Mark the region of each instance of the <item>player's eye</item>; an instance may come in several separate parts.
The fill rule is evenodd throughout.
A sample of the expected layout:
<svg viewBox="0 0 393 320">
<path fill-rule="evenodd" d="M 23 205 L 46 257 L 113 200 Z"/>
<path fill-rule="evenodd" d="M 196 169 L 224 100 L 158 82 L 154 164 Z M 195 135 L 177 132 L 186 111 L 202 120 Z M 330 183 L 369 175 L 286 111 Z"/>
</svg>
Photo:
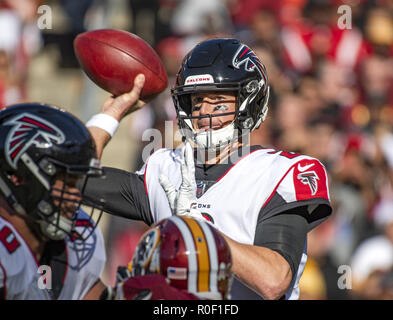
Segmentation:
<svg viewBox="0 0 393 320">
<path fill-rule="evenodd" d="M 199 105 L 194 105 L 192 108 L 192 112 L 195 112 L 200 110 L 201 108 L 201 106 Z"/>
<path fill-rule="evenodd" d="M 229 109 L 228 106 L 224 105 L 218 105 L 214 107 L 214 111 L 227 111 Z"/>
</svg>

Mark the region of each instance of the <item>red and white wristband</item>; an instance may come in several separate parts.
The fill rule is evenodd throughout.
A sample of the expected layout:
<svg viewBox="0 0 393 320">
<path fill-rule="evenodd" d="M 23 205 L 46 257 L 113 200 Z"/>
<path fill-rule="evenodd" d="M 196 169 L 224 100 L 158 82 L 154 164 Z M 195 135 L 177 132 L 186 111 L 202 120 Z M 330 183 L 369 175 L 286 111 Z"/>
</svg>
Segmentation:
<svg viewBox="0 0 393 320">
<path fill-rule="evenodd" d="M 101 113 L 95 115 L 86 123 L 86 127 L 97 127 L 105 131 L 112 137 L 118 128 L 120 122 L 111 116 Z"/>
</svg>

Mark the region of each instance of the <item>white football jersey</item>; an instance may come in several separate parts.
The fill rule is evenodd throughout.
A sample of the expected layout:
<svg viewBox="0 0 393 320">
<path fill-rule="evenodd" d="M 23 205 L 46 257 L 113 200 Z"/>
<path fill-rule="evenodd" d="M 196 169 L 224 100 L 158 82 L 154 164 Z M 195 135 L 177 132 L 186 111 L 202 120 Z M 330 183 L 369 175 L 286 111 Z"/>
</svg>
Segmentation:
<svg viewBox="0 0 393 320">
<path fill-rule="evenodd" d="M 78 240 L 72 241 L 68 238 L 63 241 L 50 242 L 50 246 L 55 242 L 58 250 L 54 252 L 55 256 L 49 266 L 39 264 L 28 245 L 15 228 L 8 222 L 0 216 L 0 292 L 5 296 L 0 299 L 15 300 L 49 300 L 53 299 L 70 300 L 82 299 L 91 288 L 98 281 L 105 264 L 106 258 L 102 234 L 99 228 L 95 228 L 94 233 L 84 242 Z M 89 221 L 86 214 L 81 211 L 78 216 L 79 221 Z"/>
<path fill-rule="evenodd" d="M 231 238 L 241 243 L 253 245 L 257 223 L 286 210 L 299 206 L 308 206 L 310 215 L 310 222 L 314 214 L 319 221 L 318 213 L 320 205 L 330 206 L 327 176 L 324 166 L 316 159 L 308 156 L 267 149 L 257 149 L 239 160 L 205 192 L 196 199 L 198 209 L 211 220 L 218 229 Z M 160 149 L 150 156 L 147 162 L 138 174 L 144 174 L 145 187 L 149 200 L 151 213 L 155 222 L 172 215 L 166 195 L 159 182 L 159 174 L 165 174 L 177 190 L 182 182 L 180 166 L 180 150 Z M 303 256 L 296 276 L 285 296 L 288 299 L 297 299 L 299 294 L 298 289 L 298 282 L 306 263 L 306 243 Z M 310 229 L 322 221 L 310 223 Z"/>
</svg>

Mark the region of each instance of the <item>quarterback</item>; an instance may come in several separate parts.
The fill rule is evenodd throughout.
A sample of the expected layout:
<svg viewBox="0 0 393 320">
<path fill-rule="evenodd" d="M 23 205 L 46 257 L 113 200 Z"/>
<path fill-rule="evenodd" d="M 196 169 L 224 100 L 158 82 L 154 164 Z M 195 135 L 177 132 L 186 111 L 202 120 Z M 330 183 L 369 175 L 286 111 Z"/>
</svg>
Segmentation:
<svg viewBox="0 0 393 320">
<path fill-rule="evenodd" d="M 93 205 L 76 186 L 79 180 L 86 180 L 86 176 L 100 176 L 102 172 L 93 140 L 84 124 L 68 112 L 45 105 L 27 103 L 8 107 L 0 112 L 0 300 L 40 300 L 98 298 L 105 287 L 99 279 L 106 259 L 102 235 L 93 218 L 93 214 L 97 222 L 103 210 Z M 89 207 L 89 215 L 81 209 L 81 205 Z"/>
<path fill-rule="evenodd" d="M 175 150 L 163 148 L 153 153 L 138 172 L 131 173 L 112 168 L 104 168 L 106 179 L 100 184 L 93 178 L 88 181 L 86 191 L 93 199 L 105 198 L 105 211 L 128 218 L 142 220 L 150 225 L 172 215 L 186 215 L 209 220 L 226 239 L 232 252 L 233 268 L 237 281 L 232 285 L 232 299 L 251 298 L 246 292 L 251 290 L 264 299 L 297 299 L 299 295 L 298 284 L 307 259 L 307 232 L 325 220 L 331 212 L 326 170 L 318 160 L 309 156 L 260 146 L 248 146 L 247 134 L 260 127 L 268 113 L 269 85 L 265 66 L 248 46 L 235 39 L 217 38 L 199 43 L 184 59 L 180 67 L 172 94 L 180 130 L 185 142 L 183 147 Z M 144 103 L 138 99 L 145 80 L 142 75 L 135 79 L 133 90 L 129 93 L 106 101 L 100 112 L 119 121 L 127 114 L 141 107 Z M 113 133 L 103 121 L 88 124 L 96 143 L 99 156 Z"/>
</svg>

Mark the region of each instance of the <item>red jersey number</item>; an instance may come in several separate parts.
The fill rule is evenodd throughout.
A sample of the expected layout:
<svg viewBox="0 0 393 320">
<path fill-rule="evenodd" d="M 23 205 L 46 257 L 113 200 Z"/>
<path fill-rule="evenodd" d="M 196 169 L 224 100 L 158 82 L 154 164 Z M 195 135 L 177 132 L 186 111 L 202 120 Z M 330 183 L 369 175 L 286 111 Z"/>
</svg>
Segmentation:
<svg viewBox="0 0 393 320">
<path fill-rule="evenodd" d="M 7 226 L 4 226 L 0 231 L 0 241 L 4 246 L 11 255 L 20 245 L 20 244 L 12 230 Z"/>
</svg>

